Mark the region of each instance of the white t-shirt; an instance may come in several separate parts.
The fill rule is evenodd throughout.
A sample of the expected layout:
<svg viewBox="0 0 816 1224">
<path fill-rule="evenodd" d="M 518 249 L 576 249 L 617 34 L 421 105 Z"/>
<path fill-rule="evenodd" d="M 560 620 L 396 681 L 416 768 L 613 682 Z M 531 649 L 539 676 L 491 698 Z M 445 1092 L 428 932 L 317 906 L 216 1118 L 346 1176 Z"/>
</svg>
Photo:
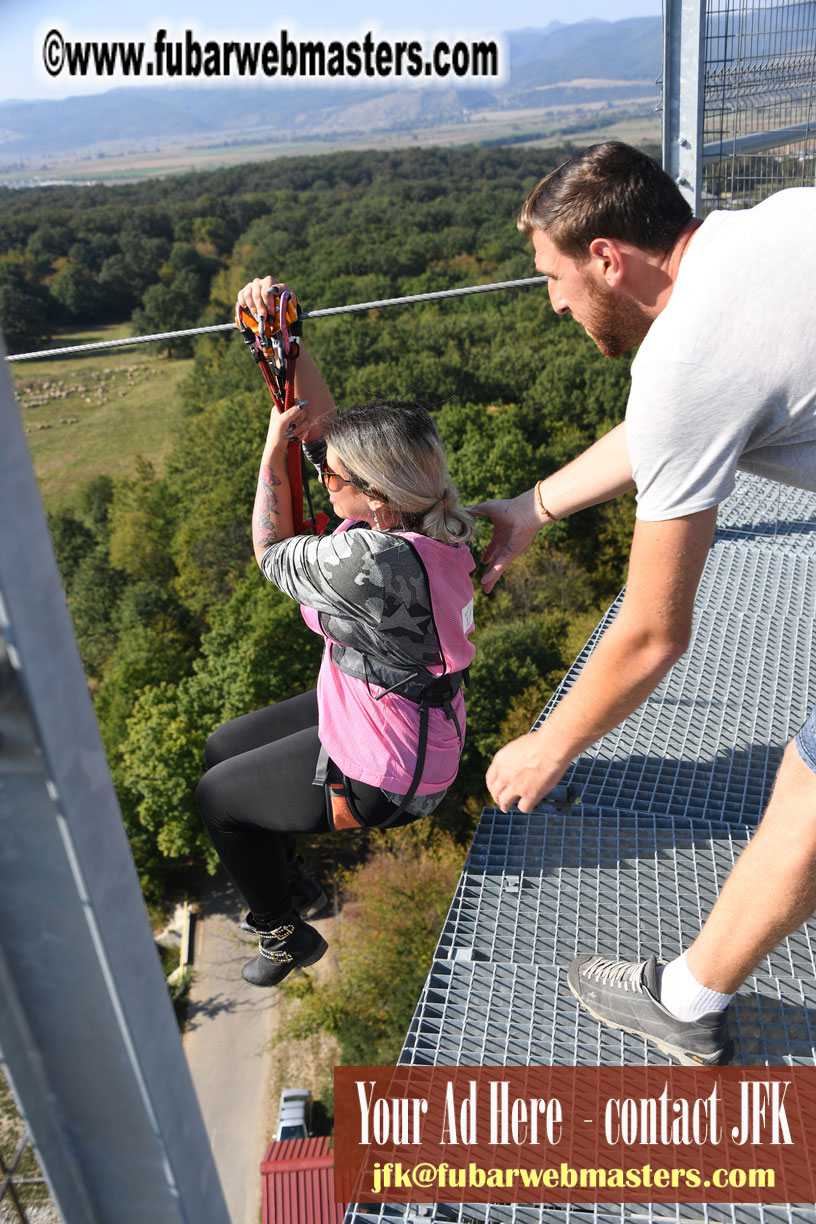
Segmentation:
<svg viewBox="0 0 816 1224">
<path fill-rule="evenodd" d="M 712 213 L 697 230 L 683 258 L 671 298 L 650 329 L 632 365 L 632 382 L 626 415 L 627 444 L 637 490 L 638 518 L 657 522 L 717 506 L 733 489 L 735 468 L 816 492 L 816 187 L 782 191 L 750 210 Z"/>
</svg>

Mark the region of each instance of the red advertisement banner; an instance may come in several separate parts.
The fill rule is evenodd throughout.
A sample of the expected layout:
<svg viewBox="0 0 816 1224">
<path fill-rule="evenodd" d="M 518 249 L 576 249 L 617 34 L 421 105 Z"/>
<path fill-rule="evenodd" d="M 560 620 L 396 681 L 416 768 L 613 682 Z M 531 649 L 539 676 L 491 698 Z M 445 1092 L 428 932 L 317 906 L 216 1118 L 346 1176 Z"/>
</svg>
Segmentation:
<svg viewBox="0 0 816 1224">
<path fill-rule="evenodd" d="M 344 1067 L 335 1069 L 335 1201 L 344 1202 L 602 1203 L 606 1202 L 815 1203 L 814 1152 L 816 1148 L 816 1068 L 546 1067 L 418 1067 Z"/>
</svg>

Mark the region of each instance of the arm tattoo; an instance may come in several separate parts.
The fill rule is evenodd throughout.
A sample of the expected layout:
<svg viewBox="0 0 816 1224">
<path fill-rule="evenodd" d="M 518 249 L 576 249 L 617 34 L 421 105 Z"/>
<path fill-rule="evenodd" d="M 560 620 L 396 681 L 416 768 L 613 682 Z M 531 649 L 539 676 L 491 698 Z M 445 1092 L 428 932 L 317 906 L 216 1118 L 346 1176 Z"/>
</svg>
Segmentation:
<svg viewBox="0 0 816 1224">
<path fill-rule="evenodd" d="M 281 485 L 281 480 L 275 476 L 268 464 L 262 464 L 260 469 L 253 512 L 252 526 L 253 542 L 254 547 L 265 548 L 279 538 L 275 521 L 279 514 L 278 499 L 275 488 Z"/>
</svg>

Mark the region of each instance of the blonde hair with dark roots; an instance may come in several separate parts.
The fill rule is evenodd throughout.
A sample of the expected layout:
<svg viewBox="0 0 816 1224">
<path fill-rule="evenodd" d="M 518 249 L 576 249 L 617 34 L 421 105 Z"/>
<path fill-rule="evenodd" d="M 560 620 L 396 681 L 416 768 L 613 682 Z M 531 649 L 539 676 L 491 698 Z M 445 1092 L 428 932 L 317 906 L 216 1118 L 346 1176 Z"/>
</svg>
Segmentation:
<svg viewBox="0 0 816 1224">
<path fill-rule="evenodd" d="M 397 513 L 402 527 L 445 543 L 465 543 L 473 534 L 473 518 L 459 503 L 458 494 L 448 472 L 444 446 L 435 423 L 426 409 L 415 403 L 387 400 L 351 407 L 326 423 L 325 439 L 335 450 L 355 487 L 366 493 L 379 497 Z"/>
</svg>

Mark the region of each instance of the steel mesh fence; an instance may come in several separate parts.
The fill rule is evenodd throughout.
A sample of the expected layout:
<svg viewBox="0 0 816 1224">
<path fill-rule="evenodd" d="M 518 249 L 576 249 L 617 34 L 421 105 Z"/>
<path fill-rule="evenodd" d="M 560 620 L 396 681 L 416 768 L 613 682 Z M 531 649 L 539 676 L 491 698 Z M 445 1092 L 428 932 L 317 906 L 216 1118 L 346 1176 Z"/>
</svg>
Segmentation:
<svg viewBox="0 0 816 1224">
<path fill-rule="evenodd" d="M 706 7 L 705 48 L 705 93 L 703 131 L 702 215 L 714 209 L 748 208 L 782 188 L 816 184 L 816 113 L 814 109 L 814 85 L 816 81 L 816 2 L 809 0 L 757 4 L 744 0 L 710 0 Z"/>
<path fill-rule="evenodd" d="M 51 1200 L 47 1184 L 41 1174 L 29 1132 L 18 1110 L 1 1068 L 0 1069 L 0 1224 L 60 1224 L 61 1217 Z"/>
</svg>

